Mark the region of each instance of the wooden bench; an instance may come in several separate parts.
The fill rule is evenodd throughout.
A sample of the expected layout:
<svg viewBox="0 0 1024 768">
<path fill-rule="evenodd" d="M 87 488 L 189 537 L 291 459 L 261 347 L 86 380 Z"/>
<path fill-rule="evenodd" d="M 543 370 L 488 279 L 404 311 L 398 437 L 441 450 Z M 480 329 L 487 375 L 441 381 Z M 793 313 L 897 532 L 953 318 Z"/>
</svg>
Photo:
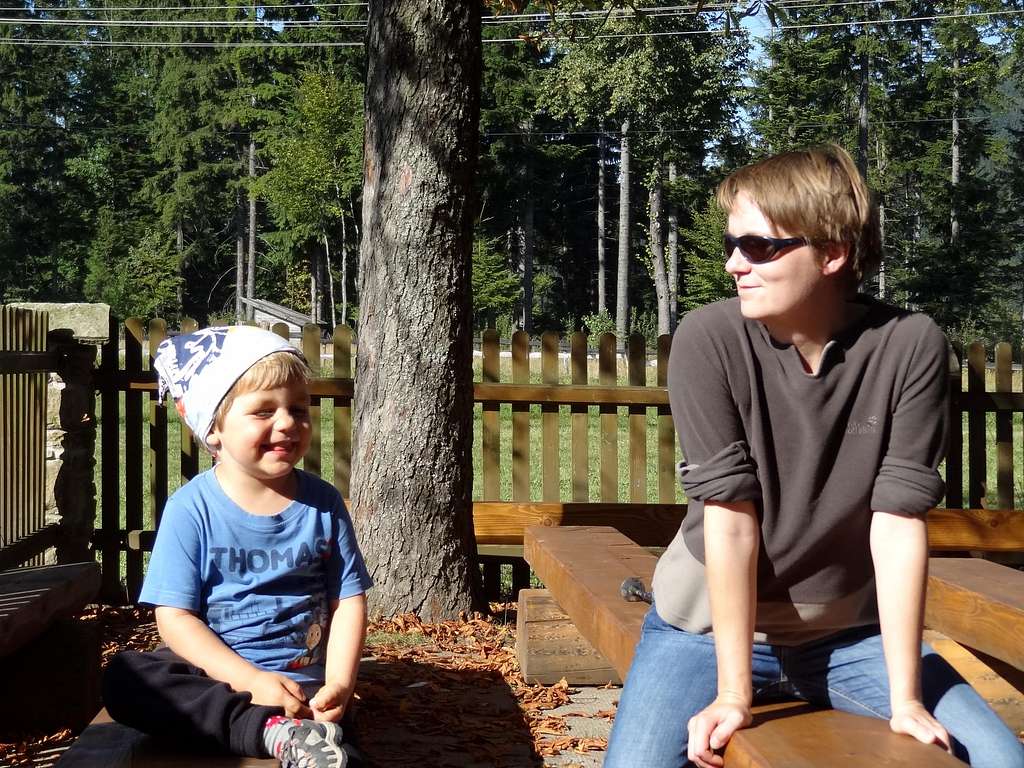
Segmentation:
<svg viewBox="0 0 1024 768">
<path fill-rule="evenodd" d="M 657 558 L 613 528 L 584 526 L 558 527 L 532 526 L 524 534 L 524 556 L 578 629 L 625 679 L 648 605 L 623 601 L 619 593 L 620 584 L 628 577 L 638 577 L 650 584 Z M 813 766 L 926 765 L 936 768 L 962 766 L 961 762 L 937 748 L 891 732 L 886 721 L 830 710 L 817 710 L 800 701 L 755 706 L 753 726 L 737 732 L 727 746 L 724 755 L 727 768 L 801 768 Z"/>
<path fill-rule="evenodd" d="M 40 634 L 56 619 L 69 616 L 80 610 L 96 596 L 100 585 L 100 567 L 95 561 L 75 564 L 20 568 L 0 572 L 0 658 L 13 653 Z"/>
<path fill-rule="evenodd" d="M 0 722 L 0 736 L 32 730 L 58 730 L 64 728 L 81 728 L 95 713 L 100 701 L 100 637 L 98 623 L 78 620 L 75 615 L 96 596 L 100 583 L 100 569 L 96 562 L 21 568 L 0 572 L 0 675 L 9 699 L 18 701 L 17 706 L 10 707 Z M 66 695 L 53 695 L 56 690 Z"/>
<path fill-rule="evenodd" d="M 151 768 L 250 768 L 279 768 L 280 763 L 277 759 L 206 755 L 189 752 L 178 752 L 158 743 L 139 731 L 112 721 L 104 708 L 56 764 L 56 768 Z"/>
</svg>

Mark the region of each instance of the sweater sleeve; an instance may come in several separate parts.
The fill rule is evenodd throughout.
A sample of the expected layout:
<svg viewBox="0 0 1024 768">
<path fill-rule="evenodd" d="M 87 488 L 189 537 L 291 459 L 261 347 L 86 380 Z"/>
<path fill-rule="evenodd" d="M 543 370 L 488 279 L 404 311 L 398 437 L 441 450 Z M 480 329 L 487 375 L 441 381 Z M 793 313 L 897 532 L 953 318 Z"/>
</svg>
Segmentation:
<svg viewBox="0 0 1024 768">
<path fill-rule="evenodd" d="M 689 499 L 728 502 L 760 499 L 761 490 L 745 433 L 730 386 L 728 372 L 713 335 L 720 329 L 707 327 L 715 315 L 699 310 L 686 316 L 678 327 L 674 336 L 669 363 L 668 386 L 672 415 L 684 457 L 678 469 L 680 480 Z"/>
<path fill-rule="evenodd" d="M 923 516 L 943 497 L 944 485 L 937 468 L 945 456 L 949 426 L 948 403 L 948 368 L 950 348 L 944 336 L 934 323 L 921 315 L 916 315 L 925 326 L 910 354 L 910 361 L 895 405 L 887 447 L 874 484 L 871 500 L 871 510 L 911 516 Z"/>
</svg>

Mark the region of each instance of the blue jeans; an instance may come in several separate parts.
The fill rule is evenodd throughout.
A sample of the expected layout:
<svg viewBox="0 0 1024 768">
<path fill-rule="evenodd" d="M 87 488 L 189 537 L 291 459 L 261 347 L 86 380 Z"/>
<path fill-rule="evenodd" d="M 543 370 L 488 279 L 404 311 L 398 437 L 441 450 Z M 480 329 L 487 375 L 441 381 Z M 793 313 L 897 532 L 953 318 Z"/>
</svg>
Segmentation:
<svg viewBox="0 0 1024 768">
<path fill-rule="evenodd" d="M 687 764 L 687 721 L 713 701 L 717 688 L 716 660 L 713 637 L 685 632 L 665 622 L 652 606 L 645 619 L 639 643 L 619 703 L 603 768 L 677 768 Z M 752 670 L 755 702 L 779 697 L 803 699 L 815 705 L 889 720 L 890 712 L 888 680 L 878 626 L 854 629 L 797 647 L 774 646 L 764 643 L 753 644 Z M 988 705 L 941 656 L 924 644 L 922 662 L 922 702 L 951 735 L 957 757 L 977 768 L 1024 768 L 1024 746 Z"/>
</svg>

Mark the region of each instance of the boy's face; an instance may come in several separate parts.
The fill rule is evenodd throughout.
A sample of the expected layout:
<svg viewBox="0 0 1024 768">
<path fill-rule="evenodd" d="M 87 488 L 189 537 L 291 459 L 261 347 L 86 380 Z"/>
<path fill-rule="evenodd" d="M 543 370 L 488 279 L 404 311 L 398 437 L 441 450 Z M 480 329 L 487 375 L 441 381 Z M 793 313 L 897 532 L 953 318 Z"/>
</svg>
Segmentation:
<svg viewBox="0 0 1024 768">
<path fill-rule="evenodd" d="M 272 486 L 277 481 L 289 478 L 292 469 L 303 456 L 309 445 L 311 436 L 310 399 L 307 386 L 301 381 L 270 389 L 259 389 L 237 395 L 220 424 L 215 424 L 206 441 L 216 453 L 221 472 L 244 475 Z"/>
</svg>

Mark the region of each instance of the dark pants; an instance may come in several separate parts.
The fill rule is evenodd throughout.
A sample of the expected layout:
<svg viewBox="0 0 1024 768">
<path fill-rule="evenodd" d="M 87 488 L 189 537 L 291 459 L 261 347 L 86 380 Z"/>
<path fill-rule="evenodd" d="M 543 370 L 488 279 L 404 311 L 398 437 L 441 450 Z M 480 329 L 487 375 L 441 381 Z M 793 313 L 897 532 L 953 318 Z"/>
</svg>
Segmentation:
<svg viewBox="0 0 1024 768">
<path fill-rule="evenodd" d="M 269 756 L 263 744 L 263 726 L 268 717 L 284 714 L 280 707 L 260 706 L 251 704 L 251 694 L 234 692 L 227 684 L 210 679 L 205 673 L 164 647 L 151 652 L 128 651 L 117 654 L 109 663 L 103 679 L 103 699 L 110 716 L 119 722 L 180 747 L 258 757 Z"/>
</svg>

